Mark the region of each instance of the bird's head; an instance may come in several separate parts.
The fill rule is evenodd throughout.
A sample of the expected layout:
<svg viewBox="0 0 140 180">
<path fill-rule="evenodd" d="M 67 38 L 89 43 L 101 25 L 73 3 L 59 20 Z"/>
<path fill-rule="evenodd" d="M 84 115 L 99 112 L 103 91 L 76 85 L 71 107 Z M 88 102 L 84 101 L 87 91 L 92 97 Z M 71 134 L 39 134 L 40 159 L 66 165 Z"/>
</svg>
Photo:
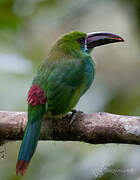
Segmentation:
<svg viewBox="0 0 140 180">
<path fill-rule="evenodd" d="M 53 49 L 54 51 L 58 50 L 58 51 L 62 50 L 62 51 L 67 53 L 68 54 L 72 52 L 72 51 L 79 50 L 85 52 L 90 53 L 92 49 L 98 46 L 104 45 L 112 43 L 120 42 L 124 42 L 123 38 L 118 35 L 117 35 L 110 33 L 102 32 L 88 33 L 88 34 L 81 32 L 75 31 L 61 37 L 56 43 Z"/>
</svg>

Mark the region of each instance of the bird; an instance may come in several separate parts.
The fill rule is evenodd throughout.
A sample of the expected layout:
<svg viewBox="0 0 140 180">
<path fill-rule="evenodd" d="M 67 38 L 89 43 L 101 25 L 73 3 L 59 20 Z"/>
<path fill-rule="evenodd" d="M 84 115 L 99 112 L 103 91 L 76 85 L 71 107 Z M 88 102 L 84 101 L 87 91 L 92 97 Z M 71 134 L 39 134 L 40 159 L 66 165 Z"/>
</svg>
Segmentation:
<svg viewBox="0 0 140 180">
<path fill-rule="evenodd" d="M 64 116 L 73 109 L 79 100 L 82 95 L 88 90 L 92 83 L 94 79 L 95 73 L 95 63 L 91 56 L 91 52 L 95 47 L 112 43 L 120 42 L 124 42 L 124 39 L 118 35 L 110 33 L 103 32 L 99 32 L 85 33 L 77 31 L 74 31 L 64 35 L 58 39 L 48 54 L 47 58 L 41 64 L 34 78 L 31 86 L 28 92 L 27 100 L 28 106 L 28 122 L 25 129 L 24 135 L 20 149 L 16 166 L 16 174 L 22 176 L 25 174 L 35 150 L 39 139 L 41 126 L 44 116 L 59 118 Z"/>
</svg>

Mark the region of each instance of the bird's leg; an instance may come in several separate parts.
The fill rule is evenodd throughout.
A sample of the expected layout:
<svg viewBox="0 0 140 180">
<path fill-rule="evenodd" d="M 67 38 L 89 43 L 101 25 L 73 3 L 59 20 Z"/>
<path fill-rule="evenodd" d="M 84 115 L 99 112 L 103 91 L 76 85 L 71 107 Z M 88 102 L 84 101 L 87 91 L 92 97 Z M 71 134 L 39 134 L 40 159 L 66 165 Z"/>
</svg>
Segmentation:
<svg viewBox="0 0 140 180">
<path fill-rule="evenodd" d="M 73 113 L 71 115 L 72 117 L 70 121 L 70 126 L 72 124 L 75 119 L 77 112 L 78 111 L 74 109 L 70 111 Z"/>
<path fill-rule="evenodd" d="M 77 110 L 76 109 L 72 109 L 71 111 L 72 113 L 72 117 L 76 112 L 77 114 Z"/>
</svg>

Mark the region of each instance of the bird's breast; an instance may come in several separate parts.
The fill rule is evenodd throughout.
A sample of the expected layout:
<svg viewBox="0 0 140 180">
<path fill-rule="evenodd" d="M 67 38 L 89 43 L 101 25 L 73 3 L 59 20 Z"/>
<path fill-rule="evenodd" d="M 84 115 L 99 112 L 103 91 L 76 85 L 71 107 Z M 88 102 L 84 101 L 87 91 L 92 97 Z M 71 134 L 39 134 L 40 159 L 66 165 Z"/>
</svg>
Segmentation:
<svg viewBox="0 0 140 180">
<path fill-rule="evenodd" d="M 64 66 L 59 66 L 52 74 L 49 79 L 47 91 L 48 106 L 48 110 L 52 115 L 57 116 L 65 114 L 70 111 L 71 111 L 74 106 L 76 105 L 80 98 L 88 89 L 92 83 L 92 82 L 94 78 L 94 65 L 92 61 L 92 59 L 88 58 L 83 62 L 78 62 L 78 65 L 74 62 L 72 62 Z"/>
</svg>

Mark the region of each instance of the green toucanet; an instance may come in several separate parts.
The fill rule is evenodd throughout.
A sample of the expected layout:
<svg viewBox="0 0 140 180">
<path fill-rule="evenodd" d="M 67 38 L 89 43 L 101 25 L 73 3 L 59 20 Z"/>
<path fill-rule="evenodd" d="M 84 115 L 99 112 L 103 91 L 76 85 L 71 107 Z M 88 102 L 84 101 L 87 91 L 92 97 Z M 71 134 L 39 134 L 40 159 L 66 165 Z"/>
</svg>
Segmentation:
<svg viewBox="0 0 140 180">
<path fill-rule="evenodd" d="M 34 78 L 28 94 L 27 103 L 28 101 L 28 120 L 20 150 L 16 167 L 16 174 L 24 175 L 36 148 L 40 133 L 41 124 L 43 119 L 44 114 L 57 118 L 61 117 L 65 115 L 72 110 L 79 100 L 82 95 L 86 92 L 91 85 L 93 81 L 95 72 L 95 64 L 93 60 L 90 55 L 91 50 L 95 47 L 111 43 L 120 42 L 125 41 L 119 36 L 114 34 L 101 32 L 99 33 L 91 33 L 87 34 L 82 32 L 72 32 L 61 37 L 55 44 L 49 53 L 47 58 L 41 65 L 37 73 Z"/>
</svg>

